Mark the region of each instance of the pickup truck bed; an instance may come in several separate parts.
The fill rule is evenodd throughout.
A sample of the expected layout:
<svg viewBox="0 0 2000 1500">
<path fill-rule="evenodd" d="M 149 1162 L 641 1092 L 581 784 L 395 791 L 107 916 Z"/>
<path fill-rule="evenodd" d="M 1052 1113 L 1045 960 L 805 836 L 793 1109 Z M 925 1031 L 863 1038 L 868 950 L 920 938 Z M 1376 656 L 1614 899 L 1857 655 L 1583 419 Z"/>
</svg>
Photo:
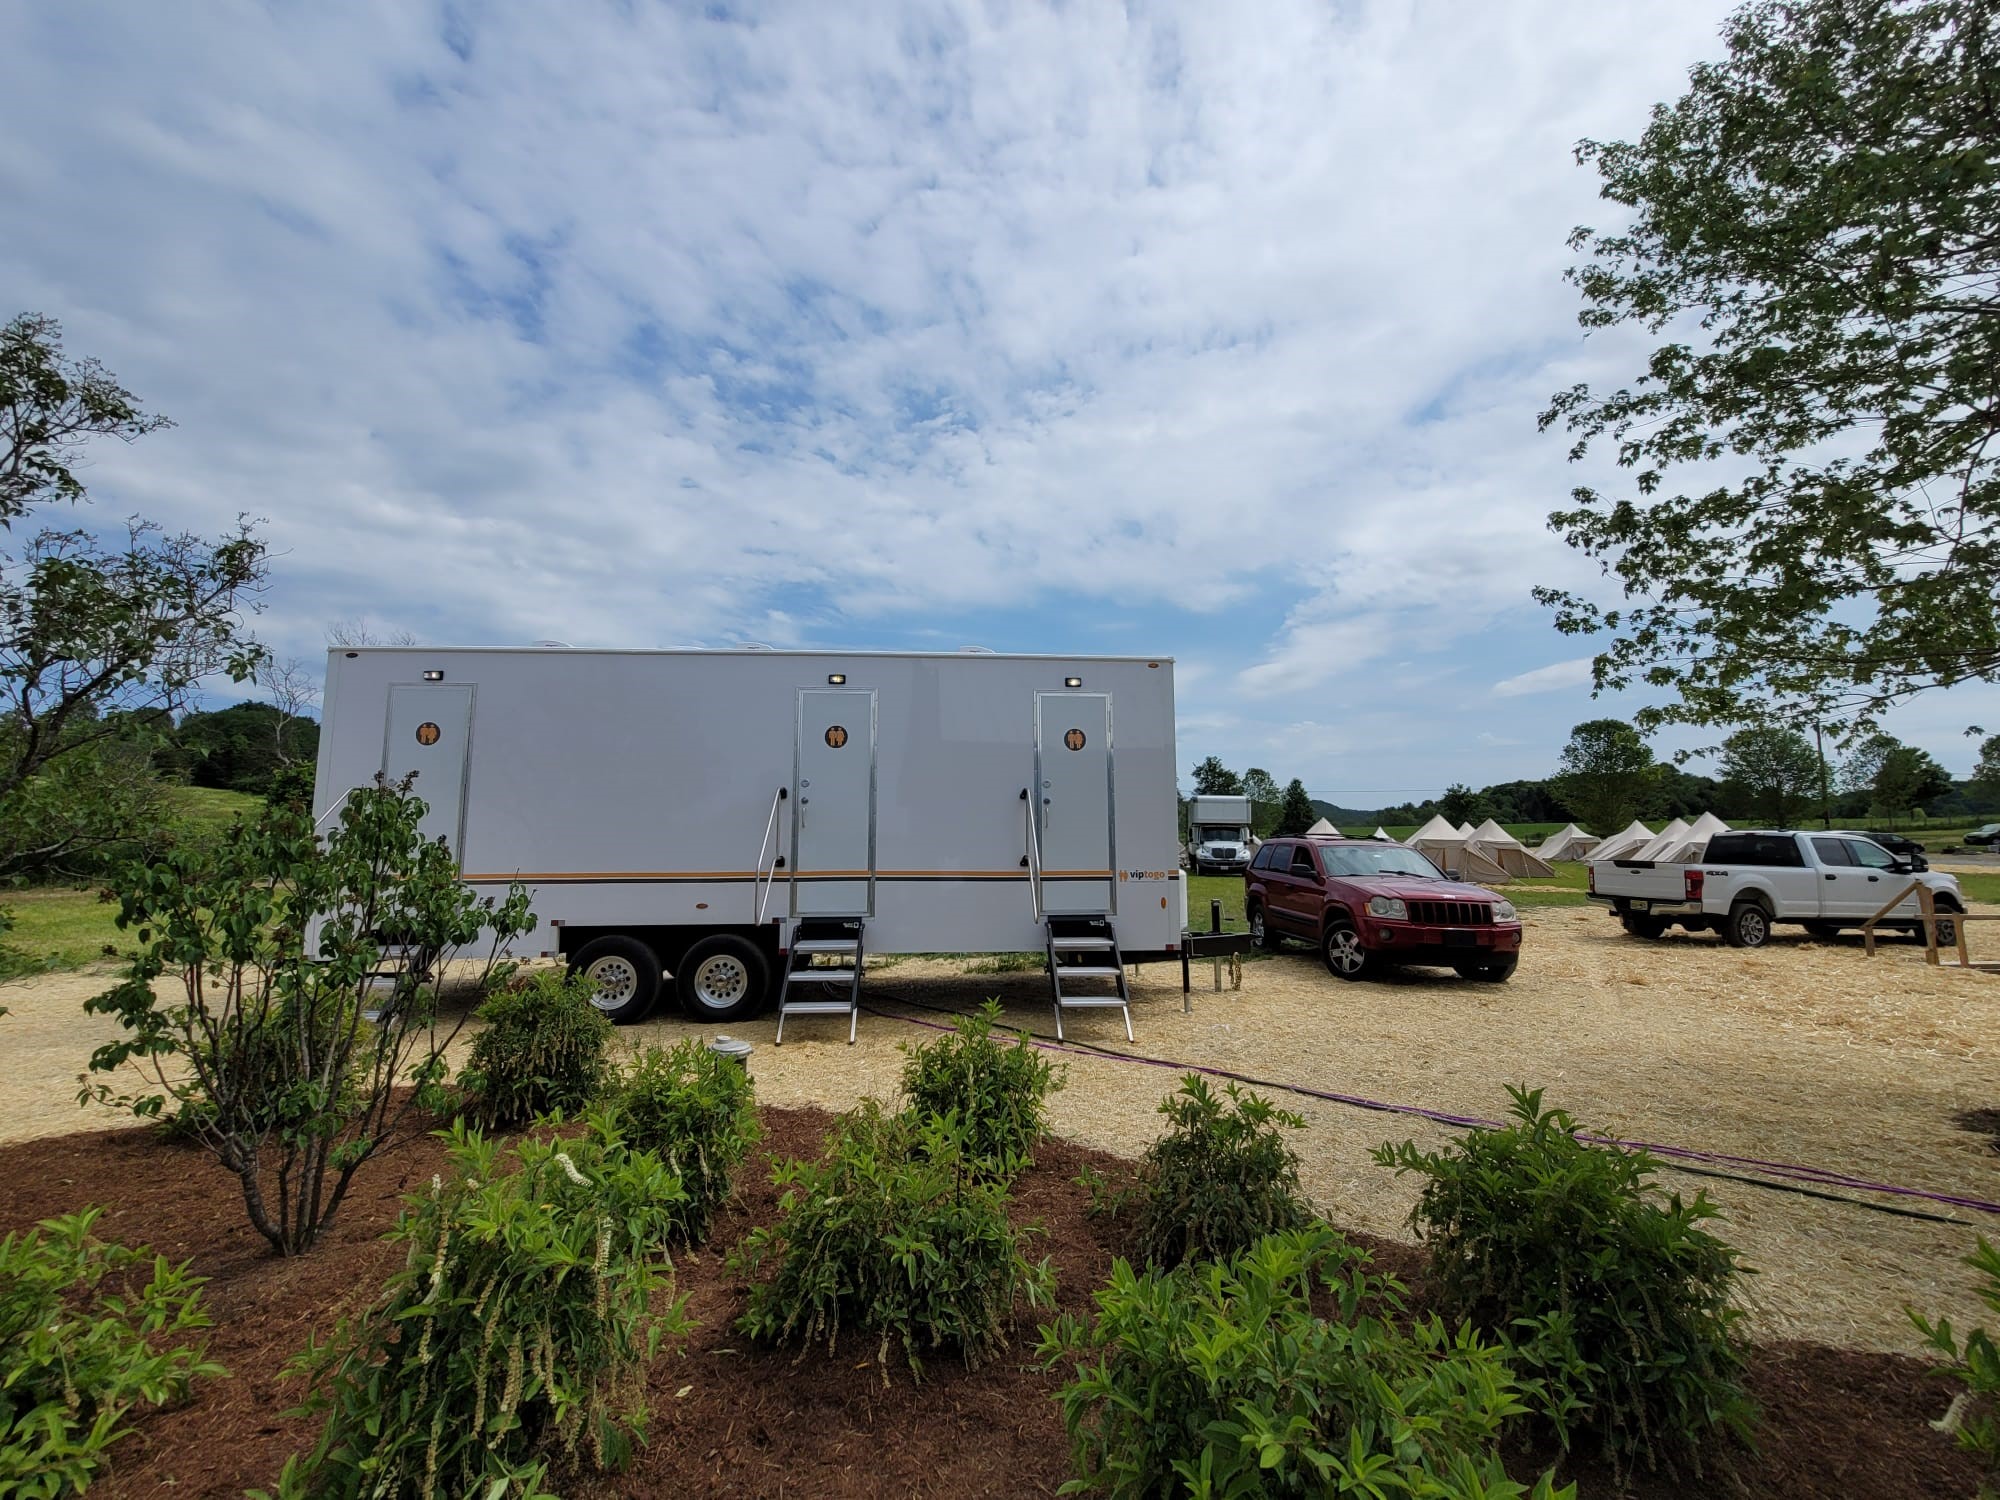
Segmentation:
<svg viewBox="0 0 2000 1500">
<path fill-rule="evenodd" d="M 1763 946 L 1775 924 L 1798 924 L 1822 936 L 1859 926 L 1880 911 L 1896 893 L 1917 884 L 1930 888 L 1938 912 L 1964 912 L 1964 902 L 1956 879 L 1947 873 L 1918 872 L 1871 841 L 1856 836 L 1763 830 L 1717 834 L 1698 863 L 1668 865 L 1637 861 L 1595 861 L 1588 864 L 1591 900 L 1610 906 L 1631 935 L 1657 938 L 1672 924 L 1690 931 L 1714 930 L 1735 946 Z M 1921 935 L 1918 899 L 1911 893 L 1884 920 L 1913 919 L 1901 925 Z M 1954 940 L 1948 924 L 1940 924 L 1939 941 Z"/>
</svg>

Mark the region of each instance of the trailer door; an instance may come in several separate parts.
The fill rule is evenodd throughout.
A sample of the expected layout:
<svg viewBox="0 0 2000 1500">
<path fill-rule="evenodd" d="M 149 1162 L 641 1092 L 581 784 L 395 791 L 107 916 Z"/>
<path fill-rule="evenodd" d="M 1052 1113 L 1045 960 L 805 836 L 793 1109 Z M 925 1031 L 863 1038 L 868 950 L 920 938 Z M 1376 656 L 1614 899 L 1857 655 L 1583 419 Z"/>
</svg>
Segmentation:
<svg viewBox="0 0 2000 1500">
<path fill-rule="evenodd" d="M 393 784 L 414 771 L 413 793 L 428 805 L 419 827 L 425 840 L 444 838 L 455 855 L 462 857 L 465 783 L 474 692 L 471 684 L 410 684 L 390 686 L 382 771 Z"/>
<path fill-rule="evenodd" d="M 1039 837 L 1043 878 L 1042 909 L 1050 914 L 1115 912 L 1115 848 L 1111 700 L 1106 694 L 1038 693 L 1035 700 L 1036 780 L 1039 790 Z"/>
<path fill-rule="evenodd" d="M 871 916 L 874 911 L 876 698 L 873 691 L 854 689 L 803 689 L 798 695 L 793 812 L 793 915 Z"/>
</svg>

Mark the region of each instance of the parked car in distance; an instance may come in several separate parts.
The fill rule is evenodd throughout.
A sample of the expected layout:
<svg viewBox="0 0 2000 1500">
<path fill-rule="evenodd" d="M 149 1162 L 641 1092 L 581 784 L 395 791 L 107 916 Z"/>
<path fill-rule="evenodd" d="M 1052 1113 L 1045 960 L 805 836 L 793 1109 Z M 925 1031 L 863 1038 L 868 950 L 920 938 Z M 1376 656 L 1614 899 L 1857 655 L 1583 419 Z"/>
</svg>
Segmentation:
<svg viewBox="0 0 2000 1500">
<path fill-rule="evenodd" d="M 1259 946 L 1274 951 L 1286 938 L 1314 944 L 1336 978 L 1358 980 L 1385 964 L 1449 966 L 1465 977 L 1488 982 L 1503 982 L 1516 971 L 1523 928 L 1514 905 L 1485 888 L 1452 880 L 1415 849 L 1369 840 L 1306 836 L 1267 839 L 1245 873 L 1245 907 L 1251 934 Z"/>
<path fill-rule="evenodd" d="M 1963 843 L 1969 846 L 1977 846 L 1990 847 L 2000 842 L 2000 823 L 1988 823 L 1968 833 L 1963 839 Z"/>
<path fill-rule="evenodd" d="M 1777 923 L 1799 924 L 1822 938 L 1863 924 L 1914 882 L 1930 889 L 1937 912 L 1959 914 L 1966 910 L 1957 879 L 1948 873 L 1920 872 L 1867 837 L 1823 832 L 1742 829 L 1713 836 L 1700 863 L 1672 864 L 1624 860 L 1588 861 L 1590 899 L 1611 907 L 1629 935 L 1657 939 L 1672 924 L 1691 932 L 1713 929 L 1734 947 L 1763 947 Z M 1909 894 L 1894 908 L 1885 924 L 1921 934 L 1917 897 Z M 1956 941 L 1955 924 L 1937 923 L 1940 944 Z"/>
<path fill-rule="evenodd" d="M 1864 839 L 1879 845 L 1896 858 L 1910 864 L 1916 873 L 1928 870 L 1925 846 L 1903 835 L 1884 831 L 1830 830 L 1832 835 L 1852 839 Z"/>
</svg>

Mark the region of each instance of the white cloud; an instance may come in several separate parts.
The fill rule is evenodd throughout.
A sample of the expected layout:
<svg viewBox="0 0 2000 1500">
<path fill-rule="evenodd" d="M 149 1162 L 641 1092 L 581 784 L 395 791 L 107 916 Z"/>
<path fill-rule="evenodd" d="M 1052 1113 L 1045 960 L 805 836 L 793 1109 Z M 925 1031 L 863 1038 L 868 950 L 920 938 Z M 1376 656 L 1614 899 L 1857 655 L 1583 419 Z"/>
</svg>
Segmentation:
<svg viewBox="0 0 2000 1500">
<path fill-rule="evenodd" d="M 1502 680 L 1492 687 L 1493 696 L 1506 698 L 1544 693 L 1588 685 L 1592 679 L 1592 657 L 1587 656 L 1554 663 Z"/>
</svg>

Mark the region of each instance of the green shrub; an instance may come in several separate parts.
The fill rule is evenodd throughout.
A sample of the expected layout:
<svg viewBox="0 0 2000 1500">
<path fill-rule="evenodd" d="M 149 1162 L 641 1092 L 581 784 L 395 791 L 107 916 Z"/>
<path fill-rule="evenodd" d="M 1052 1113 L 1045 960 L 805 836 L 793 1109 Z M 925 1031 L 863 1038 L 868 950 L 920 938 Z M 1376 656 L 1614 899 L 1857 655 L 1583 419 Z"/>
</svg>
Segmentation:
<svg viewBox="0 0 2000 1500">
<path fill-rule="evenodd" d="M 328 1344 L 310 1345 L 291 1368 L 313 1382 L 301 1414 L 325 1417 L 318 1445 L 288 1462 L 277 1493 L 286 1497 L 416 1497 L 533 1494 L 545 1469 L 620 1468 L 646 1424 L 645 1372 L 664 1338 L 685 1332 L 684 1298 L 670 1298 L 672 1266 L 661 1249 L 680 1187 L 656 1156 L 626 1148 L 605 1116 L 593 1116 L 589 1133 L 557 1140 L 522 1139 L 503 1159 L 497 1147 L 459 1122 L 452 1131 L 453 1178 L 411 1196 L 390 1236 L 409 1245 L 408 1259 L 370 1311 L 340 1326 Z"/>
<path fill-rule="evenodd" d="M 690 1037 L 668 1049 L 653 1047 L 643 1052 L 619 1084 L 612 1102 L 628 1144 L 654 1153 L 679 1177 L 686 1200 L 675 1205 L 674 1232 L 676 1243 L 697 1244 L 707 1241 L 715 1214 L 730 1196 L 732 1175 L 759 1136 L 753 1086 L 747 1069 Z"/>
<path fill-rule="evenodd" d="M 920 1350 L 953 1349 L 972 1367 L 1006 1342 L 1006 1325 L 1018 1295 L 1037 1306 L 1053 1295 L 1049 1265 L 1030 1266 L 1008 1221 L 1006 1189 L 978 1172 L 965 1155 L 962 1132 L 954 1117 L 887 1116 L 872 1099 L 835 1125 L 821 1161 L 780 1163 L 773 1179 L 783 1187 L 778 1224 L 753 1230 L 729 1257 L 732 1273 L 751 1278 L 773 1266 L 769 1279 L 755 1282 L 739 1327 L 752 1337 L 780 1344 L 824 1338 L 831 1354 L 844 1327 L 873 1339 L 885 1383 L 892 1348 L 899 1348 L 916 1379 L 923 1377 Z"/>
<path fill-rule="evenodd" d="M 1199 1075 L 1190 1074 L 1158 1107 L 1173 1124 L 1148 1150 L 1140 1168 L 1139 1256 L 1144 1262 L 1167 1268 L 1192 1259 L 1219 1259 L 1234 1255 L 1267 1234 L 1304 1225 L 1310 1217 L 1299 1195 L 1298 1159 L 1284 1138 L 1283 1129 L 1303 1129 L 1304 1120 L 1231 1083 L 1219 1097 Z"/>
<path fill-rule="evenodd" d="M 174 1341 L 211 1323 L 199 1304 L 201 1280 L 155 1257 L 149 1279 L 138 1285 L 144 1253 L 97 1241 L 89 1232 L 102 1210 L 91 1208 L 0 1239 L 0 1495 L 33 1500 L 83 1493 L 110 1446 L 126 1434 L 124 1417 L 137 1404 L 160 1406 L 184 1397 L 195 1379 L 223 1375 L 221 1367 L 204 1359 L 202 1345 L 174 1347 Z M 128 1293 L 114 1296 L 99 1289 L 108 1276 Z"/>
<path fill-rule="evenodd" d="M 474 1038 L 467 1064 L 458 1078 L 466 1112 L 485 1127 L 516 1127 L 557 1110 L 573 1115 L 586 1109 L 599 1097 L 609 1078 L 613 1025 L 593 1002 L 595 987 L 584 977 L 550 969 L 491 995 L 476 1012 L 487 1027 Z"/>
<path fill-rule="evenodd" d="M 1079 1477 L 1068 1488 L 1133 1500 L 1156 1496 L 1432 1497 L 1437 1500 L 1497 1500 L 1530 1492 L 1507 1478 L 1496 1452 L 1502 1425 L 1525 1410 L 1501 1348 L 1464 1329 L 1454 1337 L 1437 1318 L 1410 1319 L 1397 1283 L 1368 1274 L 1368 1257 L 1322 1225 L 1266 1237 L 1229 1260 L 1141 1274 L 1118 1260 L 1090 1323 L 1068 1316 L 1043 1329 L 1039 1352 L 1047 1366 L 1071 1375 L 1058 1397 Z M 1546 1500 L 1574 1494 L 1544 1475 L 1531 1493 Z M 1333 1303 L 1329 1317 L 1316 1316 L 1311 1302 L 1316 1290 Z"/>
<path fill-rule="evenodd" d="M 1942 1371 L 1964 1385 L 1937 1426 L 1953 1434 L 1959 1445 L 1982 1460 L 1988 1482 L 1982 1487 L 1981 1496 L 1992 1496 L 2000 1482 L 2000 1425 L 1995 1416 L 1996 1398 L 2000 1398 L 2000 1350 L 1983 1327 L 1968 1330 L 1961 1345 L 1947 1317 L 1932 1321 L 1910 1309 L 1905 1310 L 1930 1347 L 1948 1361 Z M 1981 1275 L 1977 1296 L 1988 1308 L 2000 1313 L 2000 1251 L 1980 1235 L 1974 1252 L 1961 1262 Z"/>
<path fill-rule="evenodd" d="M 368 1100 L 353 1072 L 354 1054 L 337 1046 L 340 1036 L 354 1021 L 331 1003 L 316 1009 L 313 1022 L 320 1032 L 313 1046 L 303 1047 L 296 1032 L 298 1011 L 284 1004 L 268 1016 L 241 1015 L 239 1027 L 218 1030 L 212 1047 L 209 1088 L 194 1080 L 174 1097 L 178 1107 L 161 1119 L 163 1133 L 175 1140 L 204 1144 L 219 1138 L 224 1117 L 209 1089 L 232 1101 L 234 1122 L 243 1130 L 299 1137 L 321 1128 L 339 1129 L 364 1110 Z M 326 1081 L 308 1069 L 334 1070 L 344 1066 L 348 1072 Z"/>
<path fill-rule="evenodd" d="M 902 1088 L 912 1108 L 927 1115 L 955 1114 L 964 1127 L 966 1152 L 1005 1179 L 1031 1162 L 1033 1149 L 1046 1133 L 1045 1100 L 1064 1085 L 1060 1071 L 1021 1034 L 1010 1044 L 996 1040 L 993 1034 L 1002 1012 L 997 1001 L 987 1001 L 978 1015 L 958 1018 L 950 1035 L 919 1047 L 899 1044 L 908 1058 L 902 1074 Z"/>
<path fill-rule="evenodd" d="M 1739 1269 L 1733 1248 L 1699 1226 L 1720 1215 L 1706 1196 L 1665 1196 L 1652 1180 L 1657 1164 L 1646 1153 L 1585 1145 L 1567 1114 L 1542 1108 L 1540 1090 L 1510 1089 L 1515 1125 L 1472 1132 L 1444 1152 L 1420 1153 L 1411 1142 L 1378 1150 L 1379 1163 L 1427 1178 L 1410 1220 L 1432 1256 L 1432 1280 L 1440 1312 L 1516 1343 L 1525 1362 L 1540 1371 L 1546 1397 L 1538 1404 L 1567 1448 L 1575 1432 L 1589 1436 L 1617 1470 L 1701 1468 L 1703 1445 L 1717 1434 L 1748 1438 L 1753 1409 L 1742 1385 L 1744 1357 L 1732 1295 Z"/>
</svg>

